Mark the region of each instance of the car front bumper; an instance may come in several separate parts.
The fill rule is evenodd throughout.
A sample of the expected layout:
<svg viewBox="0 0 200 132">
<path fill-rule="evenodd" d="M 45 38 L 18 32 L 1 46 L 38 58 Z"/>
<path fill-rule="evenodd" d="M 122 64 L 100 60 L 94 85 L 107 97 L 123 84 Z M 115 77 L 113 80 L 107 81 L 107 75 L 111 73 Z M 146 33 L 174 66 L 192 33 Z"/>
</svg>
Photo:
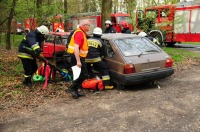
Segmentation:
<svg viewBox="0 0 200 132">
<path fill-rule="evenodd" d="M 152 71 L 150 72 L 135 73 L 131 74 L 119 74 L 115 72 L 111 71 L 110 72 L 111 79 L 116 83 L 118 83 L 124 85 L 130 85 L 139 84 L 152 81 L 164 78 L 171 76 L 174 72 L 174 69 L 172 68 L 164 68 L 166 69 Z"/>
</svg>

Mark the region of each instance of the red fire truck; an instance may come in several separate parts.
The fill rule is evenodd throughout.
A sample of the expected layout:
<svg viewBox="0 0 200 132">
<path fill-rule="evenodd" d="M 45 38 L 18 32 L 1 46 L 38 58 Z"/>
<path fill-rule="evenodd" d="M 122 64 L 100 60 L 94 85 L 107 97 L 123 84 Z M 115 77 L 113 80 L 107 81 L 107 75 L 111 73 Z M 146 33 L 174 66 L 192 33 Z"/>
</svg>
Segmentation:
<svg viewBox="0 0 200 132">
<path fill-rule="evenodd" d="M 35 30 L 37 26 L 37 22 L 36 18 L 28 18 L 24 20 L 24 32 L 27 32 Z"/>
<path fill-rule="evenodd" d="M 51 17 L 51 22 L 52 24 L 50 26 L 50 31 L 54 32 L 58 31 L 59 32 L 64 32 L 64 23 L 62 15 L 58 15 L 54 16 L 52 19 Z"/>
<path fill-rule="evenodd" d="M 102 25 L 102 20 L 101 13 L 99 12 L 93 12 L 91 13 L 81 13 L 74 16 L 71 16 L 69 21 L 68 22 L 68 30 L 71 31 L 74 29 L 76 29 L 79 22 L 83 19 L 89 19 L 92 23 L 89 33 L 91 34 L 94 28 L 97 27 L 101 27 Z M 130 28 L 132 32 L 133 30 L 133 23 L 131 19 L 130 14 L 122 13 L 115 13 L 110 15 L 111 19 L 110 19 L 114 28 L 115 28 L 117 32 L 121 32 L 120 22 L 125 21 L 129 23 L 129 28 Z"/>
<path fill-rule="evenodd" d="M 24 33 L 32 31 L 36 29 L 37 27 L 37 19 L 35 18 L 26 18 L 23 23 L 17 22 L 19 21 L 12 20 L 11 29 L 11 33 L 22 34 L 24 31 Z M 51 32 L 57 32 L 55 31 L 64 32 L 64 22 L 62 16 L 63 15 L 57 15 L 52 18 L 47 19 L 44 23 L 49 28 Z M 49 25 L 46 23 L 50 23 Z"/>
<path fill-rule="evenodd" d="M 178 43 L 183 42 L 200 42 L 200 15 L 199 17 L 200 11 L 200 3 L 194 2 L 181 2 L 175 5 L 154 6 L 150 8 L 146 8 L 144 12 L 142 11 L 137 11 L 137 15 L 136 20 L 138 24 L 138 27 L 140 27 L 140 23 L 143 18 L 153 17 L 154 22 L 155 26 L 155 27 L 160 30 L 152 30 L 148 33 L 157 39 L 161 44 L 164 42 L 169 45 L 172 45 L 178 42 Z"/>
<path fill-rule="evenodd" d="M 23 32 L 23 23 L 22 23 L 18 21 L 14 21 L 16 20 L 12 19 L 11 28 L 11 32 L 12 34 L 16 33 L 17 34 L 22 34 Z"/>
</svg>

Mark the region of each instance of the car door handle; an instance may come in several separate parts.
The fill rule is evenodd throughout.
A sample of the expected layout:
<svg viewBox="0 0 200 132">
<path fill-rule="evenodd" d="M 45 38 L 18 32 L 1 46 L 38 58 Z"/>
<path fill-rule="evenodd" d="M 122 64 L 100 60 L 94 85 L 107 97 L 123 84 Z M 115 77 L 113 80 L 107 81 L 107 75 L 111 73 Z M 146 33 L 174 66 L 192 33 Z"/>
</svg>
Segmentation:
<svg viewBox="0 0 200 132">
<path fill-rule="evenodd" d="M 44 48 L 47 48 L 49 46 L 44 46 Z"/>
</svg>

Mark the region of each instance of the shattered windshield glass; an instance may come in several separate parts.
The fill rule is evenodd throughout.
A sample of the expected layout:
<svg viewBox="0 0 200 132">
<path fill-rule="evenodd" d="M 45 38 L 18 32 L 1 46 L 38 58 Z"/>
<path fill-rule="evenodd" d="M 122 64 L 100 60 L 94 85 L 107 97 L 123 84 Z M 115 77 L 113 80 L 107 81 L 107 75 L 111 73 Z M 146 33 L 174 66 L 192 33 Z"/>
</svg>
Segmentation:
<svg viewBox="0 0 200 132">
<path fill-rule="evenodd" d="M 148 51 L 156 52 L 160 52 L 161 50 L 156 46 L 151 41 L 146 38 L 126 38 L 124 39 L 119 39 L 114 41 L 123 54 L 124 56 L 128 56 L 139 55 L 142 53 L 143 54 L 147 54 L 152 53 Z"/>
</svg>

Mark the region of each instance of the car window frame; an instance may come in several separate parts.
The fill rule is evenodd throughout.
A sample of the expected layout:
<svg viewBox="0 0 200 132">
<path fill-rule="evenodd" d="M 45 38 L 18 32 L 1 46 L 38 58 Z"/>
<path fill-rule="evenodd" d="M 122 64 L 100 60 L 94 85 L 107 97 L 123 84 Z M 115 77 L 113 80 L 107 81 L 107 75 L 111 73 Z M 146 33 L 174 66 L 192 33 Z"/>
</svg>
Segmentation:
<svg viewBox="0 0 200 132">
<path fill-rule="evenodd" d="M 107 58 L 113 58 L 115 54 L 113 49 L 111 45 L 109 40 L 103 39 L 104 45 L 104 57 Z"/>
</svg>

